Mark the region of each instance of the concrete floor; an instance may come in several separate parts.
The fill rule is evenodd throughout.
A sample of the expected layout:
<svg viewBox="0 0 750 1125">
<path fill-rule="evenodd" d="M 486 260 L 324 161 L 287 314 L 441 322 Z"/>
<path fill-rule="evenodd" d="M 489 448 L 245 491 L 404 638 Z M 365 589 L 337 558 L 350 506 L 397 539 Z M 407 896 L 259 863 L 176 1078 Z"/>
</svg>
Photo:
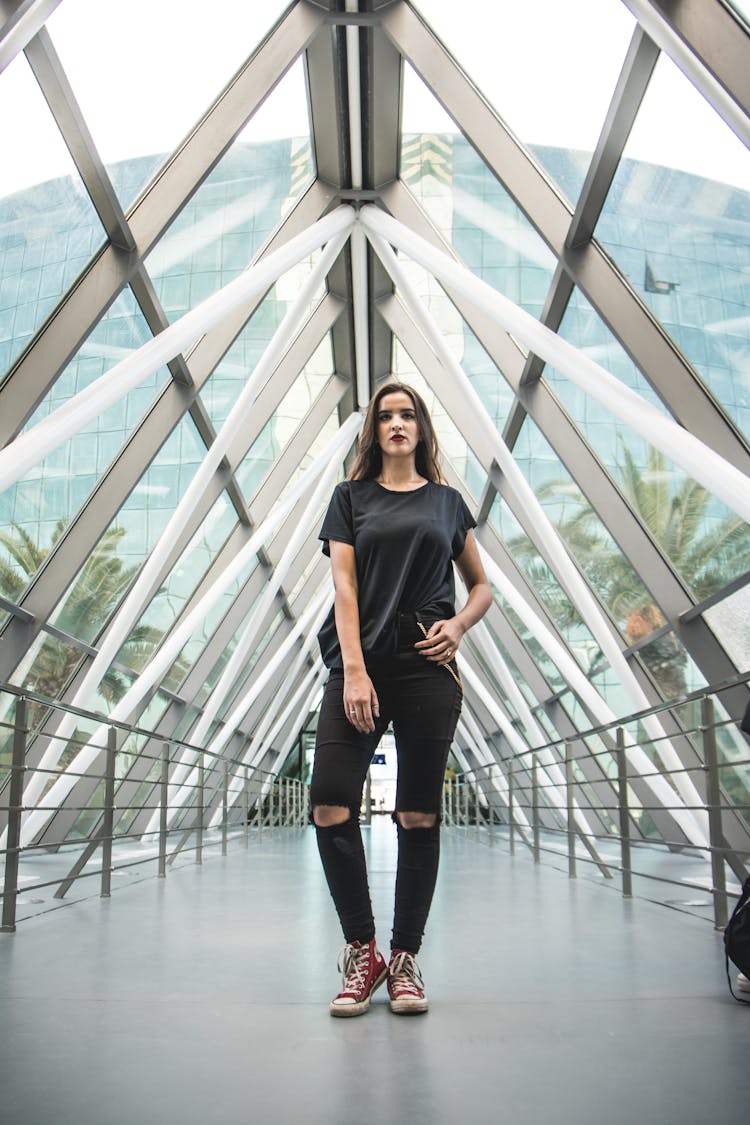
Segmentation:
<svg viewBox="0 0 750 1125">
<path fill-rule="evenodd" d="M 432 1002 L 428 1016 L 408 1019 L 391 1015 L 382 990 L 367 1016 L 347 1021 L 330 1019 L 326 1005 L 337 989 L 336 954 L 342 943 L 319 866 L 312 830 L 282 834 L 203 865 L 171 871 L 167 880 L 116 887 L 111 900 L 93 898 L 23 922 L 15 935 L 0 935 L 2 1050 L 0 1054 L 0 1122 L 4 1125 L 182 1125 L 247 1122 L 468 1123 L 652 1125 L 745 1125 L 750 1119 L 750 1008 L 737 1005 L 727 993 L 720 939 L 706 922 L 645 901 L 624 902 L 616 891 L 583 879 L 571 883 L 562 872 L 451 832 L 445 834 L 439 885 L 420 962 Z M 391 822 L 377 821 L 367 833 L 373 895 L 383 948 L 388 944 L 395 852 Z"/>
</svg>

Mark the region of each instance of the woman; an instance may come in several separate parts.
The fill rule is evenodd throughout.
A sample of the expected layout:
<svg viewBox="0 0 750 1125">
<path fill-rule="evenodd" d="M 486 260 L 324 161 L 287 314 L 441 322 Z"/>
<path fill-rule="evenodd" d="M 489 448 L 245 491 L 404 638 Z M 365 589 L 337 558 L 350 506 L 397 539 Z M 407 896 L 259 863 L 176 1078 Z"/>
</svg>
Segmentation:
<svg viewBox="0 0 750 1125">
<path fill-rule="evenodd" d="M 462 691 L 454 658 L 464 633 L 486 613 L 492 599 L 471 528 L 476 524 L 458 492 L 443 483 L 435 434 L 424 402 L 412 388 L 391 382 L 376 393 L 369 406 L 350 477 L 336 487 L 320 532 L 324 552 L 330 555 L 335 591 L 334 608 L 318 634 L 323 658 L 330 671 L 318 723 L 311 798 L 321 860 L 347 943 L 339 963 L 344 984 L 330 1006 L 332 1016 L 358 1016 L 368 1009 L 373 992 L 387 978 L 391 1010 L 402 1015 L 426 1012 L 428 1003 L 416 961 L 436 881 L 439 853 L 439 815 L 447 757 L 460 712 Z M 393 725 L 398 761 L 396 812 L 398 847 L 394 922 L 389 965 L 377 950 L 359 817 L 362 790 L 372 755 L 390 721 Z M 456 563 L 469 593 L 465 608 L 455 614 L 452 560 Z"/>
</svg>

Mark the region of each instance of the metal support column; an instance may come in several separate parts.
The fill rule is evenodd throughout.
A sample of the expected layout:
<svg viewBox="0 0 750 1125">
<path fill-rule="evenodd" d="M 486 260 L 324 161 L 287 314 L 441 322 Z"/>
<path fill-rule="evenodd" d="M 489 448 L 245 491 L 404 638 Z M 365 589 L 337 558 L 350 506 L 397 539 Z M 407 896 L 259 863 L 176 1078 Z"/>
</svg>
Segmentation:
<svg viewBox="0 0 750 1125">
<path fill-rule="evenodd" d="M 197 804 L 196 827 L 196 857 L 195 861 L 197 865 L 202 865 L 204 820 L 204 802 L 205 780 L 205 756 L 202 750 L 199 755 Z"/>
<path fill-rule="evenodd" d="M 158 862 L 158 878 L 166 878 L 167 833 L 169 777 L 169 744 L 165 742 L 162 748 L 160 792 L 160 822 L 158 844 L 159 851 Z"/>
<path fill-rule="evenodd" d="M 243 842 L 243 846 L 246 850 L 248 846 L 249 828 L 249 782 L 248 777 L 249 773 L 247 765 L 245 766 L 242 793 L 242 804 L 243 832 L 242 836 Z"/>
<path fill-rule="evenodd" d="M 532 757 L 532 801 L 533 823 L 533 847 L 534 863 L 539 865 L 540 859 L 540 832 L 539 809 L 538 780 L 538 765 L 537 756 L 535 753 Z"/>
<path fill-rule="evenodd" d="M 7 848 L 5 858 L 4 887 L 1 932 L 15 932 L 16 906 L 20 854 L 19 849 L 21 827 L 26 745 L 28 732 L 27 725 L 27 699 L 23 696 L 19 696 L 16 701 L 8 815 Z"/>
<path fill-rule="evenodd" d="M 722 827 L 721 797 L 718 768 L 714 710 L 713 701 L 706 696 L 702 699 L 701 710 L 701 727 L 703 742 L 704 762 L 707 773 L 706 786 L 711 854 L 712 880 L 712 888 L 714 907 L 714 925 L 716 930 L 722 930 L 727 926 L 728 914 L 725 869 L 725 844 Z"/>
<path fill-rule="evenodd" d="M 514 799 L 514 770 L 513 761 L 511 758 L 508 763 L 508 806 L 509 828 L 509 836 L 510 852 L 511 856 L 515 855 L 515 822 Z"/>
<path fill-rule="evenodd" d="M 616 749 L 618 769 L 618 792 L 621 848 L 622 892 L 624 897 L 632 897 L 632 874 L 630 828 L 630 822 L 627 783 L 627 762 L 625 748 L 625 733 L 623 727 L 618 727 L 616 731 Z"/>
<path fill-rule="evenodd" d="M 107 733 L 107 742 L 105 776 L 104 810 L 102 830 L 101 897 L 110 897 L 111 892 L 112 851 L 114 827 L 115 763 L 116 757 L 116 741 L 117 733 L 114 727 L 110 726 Z"/>
<path fill-rule="evenodd" d="M 228 799 L 229 777 L 229 767 L 226 761 L 223 764 L 222 808 L 222 821 L 221 852 L 222 856 L 227 856 L 228 817 Z"/>
<path fill-rule="evenodd" d="M 576 878 L 577 873 L 576 866 L 576 838 L 574 806 L 573 746 L 571 741 L 565 740 L 565 764 L 567 820 L 568 854 L 569 878 Z"/>
</svg>

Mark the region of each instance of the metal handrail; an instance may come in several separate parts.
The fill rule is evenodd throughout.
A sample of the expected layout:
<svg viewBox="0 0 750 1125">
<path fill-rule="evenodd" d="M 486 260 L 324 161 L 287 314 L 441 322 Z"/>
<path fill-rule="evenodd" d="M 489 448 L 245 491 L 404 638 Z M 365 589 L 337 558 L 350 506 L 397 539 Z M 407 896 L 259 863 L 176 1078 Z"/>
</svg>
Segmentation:
<svg viewBox="0 0 750 1125">
<path fill-rule="evenodd" d="M 542 837 L 567 837 L 568 876 L 576 878 L 578 861 L 597 866 L 606 879 L 620 874 L 623 897 L 633 897 L 634 877 L 707 893 L 705 883 L 634 869 L 632 852 L 639 847 L 658 848 L 704 858 L 710 873 L 713 924 L 718 931 L 725 927 L 733 891 L 727 887 L 726 866 L 741 884 L 747 876 L 750 859 L 750 817 L 743 820 L 740 814 L 750 812 L 750 790 L 747 802 L 729 799 L 721 785 L 722 771 L 750 766 L 750 754 L 723 762 L 718 760 L 716 732 L 735 723 L 715 716 L 713 699 L 728 688 L 750 681 L 750 672 L 609 723 L 592 727 L 513 755 L 510 760 L 464 770 L 445 781 L 442 818 L 449 827 L 473 828 L 478 838 L 494 846 L 499 837 L 506 838 L 512 855 L 520 839 L 539 864 L 543 852 L 560 858 L 560 849 L 542 843 Z M 628 764 L 628 730 L 649 716 L 668 711 L 673 714 L 689 703 L 701 704 L 701 721 L 664 738 L 691 737 L 690 748 L 697 760 L 695 765 L 633 772 Z M 708 844 L 637 836 L 633 830 L 635 815 L 646 812 L 702 811 L 708 816 Z M 701 804 L 650 804 L 631 798 L 632 783 L 657 776 L 669 780 L 681 774 L 705 777 L 705 801 Z M 560 792 L 559 785 L 539 778 L 543 757 L 551 751 L 565 775 L 565 802 L 559 806 L 544 801 L 549 789 Z M 612 822 L 613 830 L 587 833 L 575 822 L 574 811 L 603 823 Z M 735 818 L 736 835 L 746 835 L 748 846 L 730 847 L 724 833 L 729 816 Z M 587 761 L 599 764 L 600 776 L 575 778 L 573 766 Z M 629 734 L 630 748 L 657 749 L 662 740 Z M 596 849 L 605 843 L 619 845 L 619 862 L 603 858 Z M 587 740 L 604 735 L 613 735 L 614 746 L 590 747 Z M 601 786 L 609 785 L 614 793 L 612 805 L 599 802 Z M 598 761 L 604 756 L 613 761 L 617 772 L 609 775 Z M 587 795 L 597 786 L 596 804 Z M 579 842 L 590 855 L 579 854 Z"/>
<path fill-rule="evenodd" d="M 308 822 L 309 802 L 308 787 L 300 781 L 247 764 L 240 758 L 223 756 L 179 738 L 120 721 L 112 722 L 104 715 L 74 707 L 10 685 L 0 684 L 0 692 L 16 697 L 14 722 L 0 722 L 0 729 L 12 733 L 12 758 L 4 786 L 8 798 L 0 807 L 8 815 L 6 847 L 0 849 L 4 862 L 0 932 L 16 931 L 20 862 L 35 855 L 77 848 L 81 851 L 70 869 L 54 878 L 38 878 L 23 887 L 25 893 L 57 885 L 54 897 L 61 900 L 78 880 L 100 876 L 100 897 L 111 897 L 111 874 L 156 861 L 160 879 L 179 856 L 192 852 L 197 866 L 203 863 L 204 845 L 215 844 L 224 857 L 228 851 L 230 828 L 246 849 L 252 828 L 258 844 L 276 829 L 301 827 Z M 23 790 L 27 776 L 35 772 L 51 778 L 63 775 L 92 782 L 94 798 L 103 784 L 104 792 L 99 804 L 63 805 L 65 812 L 93 814 L 93 822 L 86 838 L 49 840 L 20 845 L 23 814 L 33 810 L 23 805 Z M 71 713 L 108 731 L 106 744 L 93 744 L 104 756 L 104 770 L 79 773 L 58 767 L 37 770 L 27 764 L 28 737 L 56 738 L 54 731 L 45 732 L 40 724 L 32 730 L 28 722 L 28 703 L 38 704 L 45 709 L 44 724 L 52 713 Z M 159 774 L 142 803 L 116 804 L 118 784 L 148 784 L 148 779 L 117 778 L 118 754 L 132 755 L 123 748 L 132 735 L 146 740 L 133 760 L 158 766 Z M 196 757 L 190 768 L 198 768 L 198 781 L 183 784 L 191 796 L 187 803 L 169 806 L 169 771 L 186 750 Z M 136 859 L 115 861 L 112 848 L 120 842 L 151 840 L 153 853 Z M 138 815 L 159 811 L 159 829 L 132 832 L 128 829 Z M 100 869 L 84 870 L 98 851 L 101 855 Z M 67 745 L 92 745 L 89 740 L 73 737 L 65 740 Z M 230 776 L 238 782 L 239 788 L 230 796 Z M 115 823 L 116 814 L 127 824 L 120 832 Z M 176 823 L 169 825 L 170 810 L 175 814 Z M 159 751 L 150 750 L 150 743 L 158 743 Z M 124 736 L 123 746 L 118 749 L 118 737 Z"/>
</svg>

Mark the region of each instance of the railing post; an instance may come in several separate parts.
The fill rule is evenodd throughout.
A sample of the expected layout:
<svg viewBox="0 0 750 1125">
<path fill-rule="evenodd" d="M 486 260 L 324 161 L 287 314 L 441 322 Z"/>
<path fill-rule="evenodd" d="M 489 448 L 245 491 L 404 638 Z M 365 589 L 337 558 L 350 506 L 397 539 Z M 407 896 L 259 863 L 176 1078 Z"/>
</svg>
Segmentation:
<svg viewBox="0 0 750 1125">
<path fill-rule="evenodd" d="M 159 839 L 158 878 L 166 878 L 167 831 L 168 815 L 169 750 L 169 744 L 165 741 L 162 748 L 160 792 L 160 816 Z"/>
<path fill-rule="evenodd" d="M 701 703 L 701 727 L 703 742 L 704 762 L 707 773 L 706 782 L 711 858 L 715 930 L 725 930 L 728 918 L 728 910 L 724 859 L 725 845 L 722 826 L 721 798 L 718 765 L 713 701 L 708 696 L 704 696 Z"/>
<path fill-rule="evenodd" d="M 196 828 L 196 865 L 202 865 L 204 818 L 205 763 L 205 757 L 202 750 L 199 755 L 197 805 Z"/>
<path fill-rule="evenodd" d="M 223 766 L 222 812 L 222 838 L 221 852 L 222 856 L 227 856 L 228 819 L 228 798 L 229 776 L 229 769 L 228 762 L 224 761 Z"/>
<path fill-rule="evenodd" d="M 625 747 L 625 733 L 623 727 L 617 727 L 616 732 L 616 746 L 618 770 L 618 795 L 621 845 L 622 891 L 624 897 L 632 897 L 632 877 L 630 823 L 627 783 L 627 763 Z"/>
<path fill-rule="evenodd" d="M 242 793 L 243 836 L 243 846 L 246 850 L 248 846 L 249 830 L 249 790 L 248 767 L 244 766 L 244 777 Z"/>
<path fill-rule="evenodd" d="M 489 841 L 490 847 L 494 847 L 494 822 L 493 805 L 492 801 L 494 789 L 494 766 L 490 764 L 488 774 L 488 804 L 489 826 Z"/>
<path fill-rule="evenodd" d="M 508 807 L 510 852 L 511 856 L 515 855 L 515 821 L 514 798 L 514 768 L 513 759 L 511 758 L 508 763 Z"/>
<path fill-rule="evenodd" d="M 573 747 L 571 741 L 566 740 L 565 745 L 566 802 L 567 808 L 568 865 L 569 871 L 569 878 L 576 878 L 577 874 L 576 863 L 576 840 L 574 806 Z"/>
<path fill-rule="evenodd" d="M 9 798 L 7 844 L 5 859 L 3 905 L 0 932 L 14 932 L 16 928 L 16 912 L 18 888 L 18 876 L 20 856 L 20 841 L 25 764 L 26 745 L 28 732 L 27 723 L 27 701 L 25 696 L 19 696 L 16 701 Z"/>
<path fill-rule="evenodd" d="M 536 754 L 532 754 L 532 800 L 533 822 L 533 849 L 534 863 L 539 865 L 540 859 L 540 833 L 539 810 L 538 779 L 538 766 Z"/>
<path fill-rule="evenodd" d="M 463 818 L 464 826 L 468 831 L 469 823 L 469 786 L 467 774 L 464 774 L 463 799 Z"/>
<path fill-rule="evenodd" d="M 480 820 L 481 811 L 480 806 L 480 784 L 478 771 L 474 771 L 475 797 L 475 815 L 476 837 L 478 842 L 481 836 L 480 827 L 481 829 Z"/>
<path fill-rule="evenodd" d="M 102 856 L 100 897 L 110 897 L 111 893 L 112 850 L 114 826 L 115 761 L 116 757 L 116 729 L 110 725 L 107 736 L 105 776 L 104 811 L 102 830 Z"/>
</svg>

